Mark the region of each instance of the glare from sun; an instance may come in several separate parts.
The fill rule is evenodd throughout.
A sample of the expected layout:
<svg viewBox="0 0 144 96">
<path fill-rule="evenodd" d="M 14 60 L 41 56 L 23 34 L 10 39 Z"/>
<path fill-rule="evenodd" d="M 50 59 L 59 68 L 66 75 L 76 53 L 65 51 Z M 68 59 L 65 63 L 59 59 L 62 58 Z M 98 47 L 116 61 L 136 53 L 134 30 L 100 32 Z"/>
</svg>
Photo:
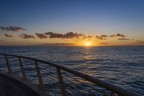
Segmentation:
<svg viewBox="0 0 144 96">
<path fill-rule="evenodd" d="M 85 46 L 92 46 L 92 42 L 87 41 L 86 43 L 85 41 Z"/>
</svg>

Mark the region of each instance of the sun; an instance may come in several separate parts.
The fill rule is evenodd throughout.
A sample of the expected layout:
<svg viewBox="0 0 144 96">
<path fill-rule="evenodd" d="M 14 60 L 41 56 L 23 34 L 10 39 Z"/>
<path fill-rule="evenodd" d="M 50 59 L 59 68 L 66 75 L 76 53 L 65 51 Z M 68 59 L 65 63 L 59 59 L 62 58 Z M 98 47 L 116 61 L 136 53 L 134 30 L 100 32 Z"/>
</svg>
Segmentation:
<svg viewBox="0 0 144 96">
<path fill-rule="evenodd" d="M 92 46 L 92 42 L 88 41 L 86 41 L 84 45 L 87 46 Z"/>
</svg>

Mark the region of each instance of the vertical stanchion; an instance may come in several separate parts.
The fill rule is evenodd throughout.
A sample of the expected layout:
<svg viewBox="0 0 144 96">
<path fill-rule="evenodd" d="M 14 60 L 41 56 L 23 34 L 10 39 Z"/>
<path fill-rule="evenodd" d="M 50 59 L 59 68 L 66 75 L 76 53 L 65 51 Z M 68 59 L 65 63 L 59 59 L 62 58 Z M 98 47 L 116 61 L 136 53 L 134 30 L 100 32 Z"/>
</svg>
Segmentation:
<svg viewBox="0 0 144 96">
<path fill-rule="evenodd" d="M 117 95 L 113 92 L 111 92 L 111 96 L 119 96 Z"/>
<path fill-rule="evenodd" d="M 19 62 L 20 66 L 20 70 L 21 70 L 23 78 L 24 79 L 26 80 L 27 79 L 24 69 L 22 62 L 20 57 L 18 57 Z"/>
<path fill-rule="evenodd" d="M 42 78 L 38 64 L 38 63 L 35 59 L 35 66 L 36 70 L 39 83 L 40 88 L 43 90 L 44 90 L 44 87 Z"/>
<path fill-rule="evenodd" d="M 60 68 L 57 67 L 56 70 L 57 68 L 57 73 L 59 82 L 60 84 L 60 88 L 62 96 L 66 96 L 66 92 L 63 79 L 62 74 Z"/>
<path fill-rule="evenodd" d="M 10 75 L 12 72 L 11 67 L 9 63 L 7 55 L 5 54 L 6 66 L 7 64 L 8 71 Z"/>
</svg>

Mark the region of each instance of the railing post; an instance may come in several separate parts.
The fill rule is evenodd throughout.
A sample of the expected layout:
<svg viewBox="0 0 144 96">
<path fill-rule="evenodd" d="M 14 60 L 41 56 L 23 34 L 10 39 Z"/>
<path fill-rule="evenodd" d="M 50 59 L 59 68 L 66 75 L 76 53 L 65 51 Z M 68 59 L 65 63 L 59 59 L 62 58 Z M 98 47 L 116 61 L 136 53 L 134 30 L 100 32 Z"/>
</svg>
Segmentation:
<svg viewBox="0 0 144 96">
<path fill-rule="evenodd" d="M 11 67 L 9 63 L 7 55 L 5 54 L 6 66 L 7 64 L 8 71 L 10 75 L 12 72 Z"/>
<path fill-rule="evenodd" d="M 62 96 L 66 96 L 66 92 L 63 79 L 62 74 L 60 68 L 57 67 L 56 70 L 57 68 L 57 73 L 59 82 L 60 84 L 60 88 Z"/>
<path fill-rule="evenodd" d="M 20 57 L 18 57 L 20 66 L 20 69 L 22 73 L 23 79 L 27 80 L 25 79 L 27 79 L 24 69 L 22 62 Z"/>
<path fill-rule="evenodd" d="M 116 93 L 112 92 L 111 91 L 111 96 L 118 96 Z"/>
<path fill-rule="evenodd" d="M 43 90 L 44 90 L 44 87 L 42 78 L 38 64 L 38 63 L 35 59 L 35 66 L 38 78 L 40 88 Z"/>
</svg>

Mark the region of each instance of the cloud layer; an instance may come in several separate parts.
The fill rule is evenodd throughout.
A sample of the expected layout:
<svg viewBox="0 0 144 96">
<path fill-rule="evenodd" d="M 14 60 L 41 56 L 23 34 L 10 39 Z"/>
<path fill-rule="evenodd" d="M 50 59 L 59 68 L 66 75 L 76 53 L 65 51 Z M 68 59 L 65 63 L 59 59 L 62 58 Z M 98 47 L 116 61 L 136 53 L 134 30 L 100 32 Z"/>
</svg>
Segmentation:
<svg viewBox="0 0 144 96">
<path fill-rule="evenodd" d="M 47 35 L 39 33 L 35 33 L 36 36 L 41 39 L 48 38 Z"/>
<path fill-rule="evenodd" d="M 43 33 L 49 36 L 49 38 L 64 38 L 62 39 L 67 38 L 72 38 L 70 39 L 75 38 L 79 38 L 80 36 L 84 36 L 84 34 L 77 33 L 71 32 L 69 32 L 65 34 L 56 33 L 52 32 L 45 32 L 47 33 Z"/>
<path fill-rule="evenodd" d="M 27 30 L 21 27 L 16 26 L 12 26 L 6 27 L 0 26 L 0 30 L 3 31 L 13 31 L 18 32 L 23 30 Z"/>
<path fill-rule="evenodd" d="M 109 36 L 112 37 L 127 37 L 125 35 L 118 33 L 114 35 Z"/>
<path fill-rule="evenodd" d="M 138 40 L 135 42 L 138 44 L 144 44 L 144 41 Z"/>
<path fill-rule="evenodd" d="M 120 38 L 117 40 L 130 40 L 127 38 Z"/>
<path fill-rule="evenodd" d="M 26 34 L 25 34 L 18 35 L 24 39 L 30 39 L 30 38 L 34 39 L 35 37 L 36 36 Z"/>
<path fill-rule="evenodd" d="M 12 35 L 8 34 L 5 33 L 5 35 L 4 33 L 5 37 L 14 37 Z"/>
<path fill-rule="evenodd" d="M 113 35 L 105 35 L 107 34 L 97 35 L 93 36 L 80 33 L 71 32 L 63 33 L 64 34 L 60 33 L 51 32 L 48 32 L 44 33 L 36 33 L 32 35 L 24 34 L 18 35 L 24 39 L 35 38 L 37 38 L 35 37 L 42 39 L 52 38 L 55 39 L 55 38 L 62 39 L 81 39 L 85 40 L 83 39 L 92 40 L 106 40 L 110 38 L 113 38 L 122 37 L 117 39 L 118 40 L 130 40 L 127 38 L 125 38 L 126 36 L 122 34 L 118 33 Z"/>
</svg>

